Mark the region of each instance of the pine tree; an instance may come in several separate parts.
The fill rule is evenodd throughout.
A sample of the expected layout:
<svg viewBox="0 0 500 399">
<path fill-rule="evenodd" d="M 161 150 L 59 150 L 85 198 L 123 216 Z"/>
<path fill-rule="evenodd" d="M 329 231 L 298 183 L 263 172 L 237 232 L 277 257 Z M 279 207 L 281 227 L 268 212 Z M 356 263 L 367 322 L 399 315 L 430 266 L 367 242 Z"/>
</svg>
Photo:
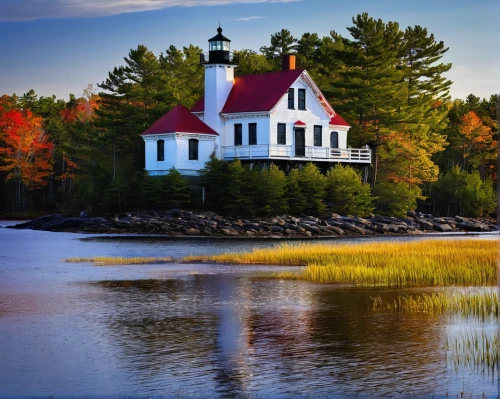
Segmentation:
<svg viewBox="0 0 500 399">
<path fill-rule="evenodd" d="M 190 188 L 188 180 L 179 173 L 175 168 L 170 168 L 168 174 L 158 178 L 158 184 L 157 184 L 159 195 L 158 205 L 165 209 L 170 209 L 177 208 L 184 209 L 190 204 Z"/>
<path fill-rule="evenodd" d="M 295 51 L 297 40 L 293 36 L 290 31 L 286 29 L 282 29 L 281 31 L 271 35 L 271 40 L 270 46 L 262 46 L 260 50 L 268 60 L 280 60 L 282 55 L 285 54 L 290 53 Z"/>
<path fill-rule="evenodd" d="M 369 185 L 362 182 L 360 177 L 352 167 L 339 164 L 328 171 L 326 176 L 325 199 L 331 211 L 343 215 L 348 215 L 365 216 L 371 214 L 374 208 L 372 204 L 374 200 L 371 195 L 371 189 Z"/>
</svg>

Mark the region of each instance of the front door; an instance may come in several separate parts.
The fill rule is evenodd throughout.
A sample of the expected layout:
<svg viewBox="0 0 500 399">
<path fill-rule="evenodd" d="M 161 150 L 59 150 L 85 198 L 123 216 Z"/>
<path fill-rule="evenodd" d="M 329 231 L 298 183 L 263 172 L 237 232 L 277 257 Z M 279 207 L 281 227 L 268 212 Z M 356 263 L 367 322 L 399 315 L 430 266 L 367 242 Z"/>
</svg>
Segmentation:
<svg viewBox="0 0 500 399">
<path fill-rule="evenodd" d="M 303 128 L 296 128 L 295 131 L 295 156 L 305 156 L 305 129 Z"/>
</svg>

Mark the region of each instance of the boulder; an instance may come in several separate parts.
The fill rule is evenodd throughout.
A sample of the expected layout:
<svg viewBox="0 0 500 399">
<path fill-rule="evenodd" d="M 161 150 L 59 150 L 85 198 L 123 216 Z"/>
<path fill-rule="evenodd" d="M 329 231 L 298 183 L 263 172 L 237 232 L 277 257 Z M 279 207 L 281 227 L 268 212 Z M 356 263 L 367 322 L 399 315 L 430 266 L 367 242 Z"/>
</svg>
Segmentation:
<svg viewBox="0 0 500 399">
<path fill-rule="evenodd" d="M 433 226 L 436 231 L 445 232 L 452 232 L 453 230 L 454 229 L 447 224 L 445 223 L 438 224 L 440 223 L 435 223 Z"/>
<path fill-rule="evenodd" d="M 220 233 L 224 235 L 225 236 L 239 236 L 239 234 L 236 230 L 232 229 L 231 229 L 223 228 L 225 229 L 220 229 Z"/>
</svg>

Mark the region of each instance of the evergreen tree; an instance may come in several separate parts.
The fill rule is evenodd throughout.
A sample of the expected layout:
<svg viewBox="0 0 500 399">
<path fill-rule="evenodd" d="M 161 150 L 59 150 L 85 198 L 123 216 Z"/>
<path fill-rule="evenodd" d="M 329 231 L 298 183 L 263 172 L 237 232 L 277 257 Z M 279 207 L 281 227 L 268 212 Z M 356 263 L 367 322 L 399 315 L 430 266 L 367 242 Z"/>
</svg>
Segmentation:
<svg viewBox="0 0 500 399">
<path fill-rule="evenodd" d="M 457 215 L 468 216 L 486 216 L 495 210 L 496 202 L 492 182 L 488 180 L 482 181 L 477 171 L 470 173 L 460 169 L 459 165 L 455 165 L 450 171 L 445 174 L 441 175 L 434 189 L 434 197 L 435 207 L 440 214 L 451 216 Z"/>
<path fill-rule="evenodd" d="M 306 206 L 304 210 L 308 214 L 323 214 L 326 208 L 322 200 L 324 198 L 325 188 L 325 177 L 313 163 L 307 163 L 303 168 L 298 175 L 298 183 L 301 189 L 301 192 L 305 199 Z"/>
<path fill-rule="evenodd" d="M 286 29 L 282 29 L 281 31 L 271 35 L 271 41 L 270 46 L 262 46 L 260 50 L 268 60 L 281 60 L 281 56 L 284 54 L 290 53 L 295 51 L 297 40 L 293 36 L 290 31 Z"/>
<path fill-rule="evenodd" d="M 159 193 L 159 197 L 158 204 L 164 209 L 180 208 L 183 209 L 189 205 L 190 201 L 190 188 L 189 183 L 186 178 L 181 175 L 175 168 L 170 168 L 168 174 L 160 177 L 157 185 Z"/>
<path fill-rule="evenodd" d="M 397 183 L 391 182 L 384 182 L 376 185 L 373 189 L 373 195 L 377 197 L 376 204 L 376 212 L 385 215 L 397 217 L 405 217 L 408 211 L 416 209 L 417 203 L 417 199 L 423 199 L 420 188 L 417 186 L 413 186 L 411 188 L 406 184 L 401 182 Z"/>
<path fill-rule="evenodd" d="M 374 200 L 371 196 L 371 189 L 369 185 L 361 181 L 361 179 L 354 169 L 349 166 L 345 166 L 338 164 L 328 171 L 326 176 L 325 199 L 331 211 L 343 215 L 350 215 L 365 216 L 370 214 L 374 208 L 372 204 Z"/>
<path fill-rule="evenodd" d="M 302 192 L 302 188 L 299 182 L 300 180 L 300 171 L 297 169 L 292 169 L 287 176 L 285 188 L 285 197 L 288 204 L 288 208 L 289 212 L 295 215 L 299 215 L 305 213 L 308 207 L 306 195 Z"/>
</svg>

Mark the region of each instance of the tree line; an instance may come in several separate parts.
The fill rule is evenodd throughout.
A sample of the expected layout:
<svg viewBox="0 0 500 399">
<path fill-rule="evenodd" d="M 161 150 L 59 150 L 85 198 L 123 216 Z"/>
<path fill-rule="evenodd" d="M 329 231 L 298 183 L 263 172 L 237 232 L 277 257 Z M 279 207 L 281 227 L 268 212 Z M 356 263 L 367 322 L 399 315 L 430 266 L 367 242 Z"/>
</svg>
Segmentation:
<svg viewBox="0 0 500 399">
<path fill-rule="evenodd" d="M 191 107 L 203 93 L 203 68 L 199 64 L 200 48 L 190 45 L 181 49 L 171 46 L 158 56 L 143 46 L 131 50 L 121 66 L 115 67 L 97 89 L 88 86 L 79 97 L 71 95 L 69 101 L 39 96 L 32 90 L 22 95 L 5 95 L 0 98 L 0 211 L 58 210 L 68 212 L 83 210 L 110 211 L 176 206 L 169 198 L 185 198 L 180 203 L 196 208 L 212 209 L 225 213 L 274 214 L 286 211 L 293 213 L 318 213 L 334 210 L 331 193 L 308 198 L 306 207 L 300 208 L 299 190 L 306 190 L 305 176 L 311 177 L 313 165 L 285 173 L 272 166 L 262 171 L 249 171 L 236 162 L 218 165 L 232 183 L 214 185 L 209 178 L 201 185 L 191 185 L 187 193 L 185 179 L 171 171 L 168 178 L 152 178 L 144 174 L 144 144 L 140 134 L 156 120 L 179 103 Z M 496 157 L 498 128 L 496 113 L 497 98 L 481 99 L 471 94 L 464 100 L 449 98 L 450 81 L 445 76 L 452 66 L 441 61 L 448 48 L 425 28 L 418 26 L 401 29 L 398 23 L 371 18 L 367 13 L 354 17 L 346 38 L 332 30 L 327 37 L 308 32 L 296 39 L 286 28 L 270 36 L 270 43 L 261 47 L 259 53 L 246 49 L 236 51 L 241 62 L 235 74 L 242 75 L 280 70 L 281 54 L 296 53 L 298 67 L 306 69 L 331 104 L 352 126 L 348 135 L 348 145 L 359 148 L 368 145 L 374 154 L 368 177 L 370 200 L 364 211 L 337 211 L 364 214 L 372 212 L 399 215 L 418 208 L 426 212 L 444 215 L 491 214 L 495 208 Z M 269 180 L 284 181 L 284 196 L 272 196 Z M 235 202 L 224 201 L 227 209 L 219 209 L 211 199 L 212 192 L 220 190 L 215 198 L 235 198 Z M 257 195 L 243 187 L 253 187 L 257 193 L 269 186 L 269 193 Z M 271 203 L 261 203 L 266 195 L 278 199 Z M 343 167 L 344 172 L 359 176 L 359 171 Z M 201 186 L 205 187 L 206 202 L 201 201 Z M 331 171 L 317 179 L 333 179 Z M 245 181 L 237 196 L 238 179 Z M 213 158 L 205 170 L 216 166 Z"/>
</svg>

